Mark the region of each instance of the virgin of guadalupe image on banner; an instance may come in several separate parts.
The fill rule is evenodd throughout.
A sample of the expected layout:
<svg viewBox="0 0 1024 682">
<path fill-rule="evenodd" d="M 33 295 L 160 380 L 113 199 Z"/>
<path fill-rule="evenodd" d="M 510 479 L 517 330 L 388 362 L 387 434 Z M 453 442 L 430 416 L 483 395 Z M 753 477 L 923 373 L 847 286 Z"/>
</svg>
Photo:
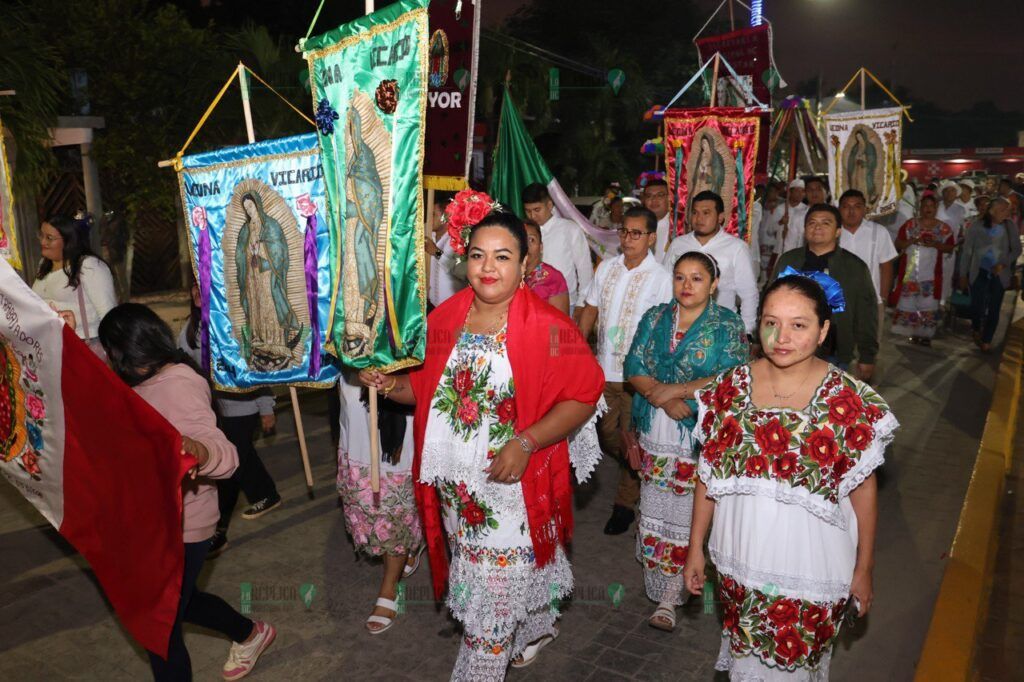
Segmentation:
<svg viewBox="0 0 1024 682">
<path fill-rule="evenodd" d="M 217 387 L 224 390 L 244 390 L 271 384 L 326 386 L 336 381 L 339 369 L 323 356 L 333 286 L 323 173 L 316 136 L 312 133 L 184 157 L 179 182 L 190 239 L 195 273 L 202 300 L 201 348 L 203 363 Z"/>
<path fill-rule="evenodd" d="M 728 215 L 724 230 L 749 242 L 755 187 L 755 174 L 766 172 L 767 154 L 761 143 L 762 132 L 767 130 L 767 113 L 759 109 L 717 107 L 697 109 L 667 109 L 664 114 L 666 167 L 670 195 L 675 197 L 675 236 L 688 231 L 687 222 L 693 197 L 707 189 L 721 196 Z"/>
<path fill-rule="evenodd" d="M 824 115 L 827 139 L 829 181 L 835 197 L 850 189 L 860 190 L 865 196 L 868 215 L 877 217 L 890 214 L 896 210 L 902 189 L 900 183 L 903 108 L 898 107 Z"/>
<path fill-rule="evenodd" d="M 427 0 L 403 0 L 303 43 L 304 54 L 308 61 L 328 198 L 334 214 L 331 259 L 339 286 L 331 304 L 332 320 L 330 343 L 335 354 L 347 365 L 361 368 L 371 366 L 390 371 L 421 363 L 426 344 L 424 263 L 421 185 L 423 160 L 428 63 Z"/>
</svg>

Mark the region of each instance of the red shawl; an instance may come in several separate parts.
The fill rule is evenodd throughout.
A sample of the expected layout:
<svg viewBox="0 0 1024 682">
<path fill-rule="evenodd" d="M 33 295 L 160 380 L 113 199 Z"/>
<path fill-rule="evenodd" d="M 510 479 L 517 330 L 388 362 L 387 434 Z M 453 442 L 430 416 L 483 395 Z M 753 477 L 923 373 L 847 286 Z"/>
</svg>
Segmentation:
<svg viewBox="0 0 1024 682">
<path fill-rule="evenodd" d="M 513 298 L 508 311 L 507 350 L 515 385 L 516 431 L 522 431 L 541 419 L 559 402 L 573 400 L 594 405 L 600 400 L 604 386 L 604 375 L 586 342 L 570 319 L 525 288 L 519 288 Z M 441 598 L 448 578 L 448 559 L 439 498 L 433 485 L 419 483 L 425 431 L 431 403 L 444 369 L 465 322 L 474 294 L 471 288 L 466 288 L 437 307 L 428 317 L 428 337 L 425 362 L 409 375 L 416 400 L 414 428 L 415 452 L 413 467 L 416 498 L 423 524 L 428 549 L 435 596 Z M 572 484 L 567 440 L 562 441 L 533 453 L 521 481 L 537 566 L 543 566 L 553 559 L 557 546 L 569 543 L 572 531 Z"/>
</svg>

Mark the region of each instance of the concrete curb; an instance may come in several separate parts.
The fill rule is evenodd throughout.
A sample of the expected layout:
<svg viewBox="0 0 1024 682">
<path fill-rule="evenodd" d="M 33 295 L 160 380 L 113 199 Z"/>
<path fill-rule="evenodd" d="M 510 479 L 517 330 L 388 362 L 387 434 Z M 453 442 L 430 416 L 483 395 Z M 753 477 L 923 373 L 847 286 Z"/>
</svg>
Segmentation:
<svg viewBox="0 0 1024 682">
<path fill-rule="evenodd" d="M 915 682 L 933 682 L 937 680 L 969 680 L 973 678 L 973 659 L 977 641 L 986 621 L 991 589 L 1005 479 L 1011 464 L 1021 396 L 1021 374 L 1024 357 L 1024 319 L 1010 325 L 995 384 L 992 399 L 978 453 L 923 649 L 916 669 Z"/>
</svg>

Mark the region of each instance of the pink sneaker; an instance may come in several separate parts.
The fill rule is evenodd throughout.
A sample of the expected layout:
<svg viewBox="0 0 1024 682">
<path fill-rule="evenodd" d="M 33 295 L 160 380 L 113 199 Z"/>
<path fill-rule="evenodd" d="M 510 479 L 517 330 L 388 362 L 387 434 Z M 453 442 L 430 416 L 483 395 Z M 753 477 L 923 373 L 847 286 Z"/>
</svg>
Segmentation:
<svg viewBox="0 0 1024 682">
<path fill-rule="evenodd" d="M 247 644 L 232 643 L 228 659 L 223 668 L 223 679 L 228 680 L 235 680 L 243 678 L 251 672 L 261 654 L 272 644 L 276 637 L 276 629 L 271 625 L 263 621 L 255 621 L 256 634 Z"/>
</svg>

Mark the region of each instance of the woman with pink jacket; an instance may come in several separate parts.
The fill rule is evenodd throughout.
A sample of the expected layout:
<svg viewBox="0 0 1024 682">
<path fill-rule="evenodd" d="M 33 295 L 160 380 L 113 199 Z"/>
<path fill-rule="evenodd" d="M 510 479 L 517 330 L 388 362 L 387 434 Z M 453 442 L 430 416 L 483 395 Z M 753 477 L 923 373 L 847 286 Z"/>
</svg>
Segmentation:
<svg viewBox="0 0 1024 682">
<path fill-rule="evenodd" d="M 185 547 L 185 561 L 178 614 L 171 636 L 166 661 L 150 651 L 149 656 L 155 680 L 192 680 L 191 664 L 182 633 L 182 622 L 188 622 L 223 633 L 233 640 L 228 659 L 223 668 L 223 678 L 229 680 L 240 679 L 250 672 L 261 654 L 274 640 L 277 632 L 270 624 L 245 618 L 218 596 L 196 590 L 196 583 L 219 518 L 216 480 L 230 477 L 239 464 L 236 449 L 217 427 L 208 384 L 190 358 L 178 349 L 169 327 L 147 306 L 128 303 L 113 308 L 99 325 L 99 337 L 114 372 L 182 433 L 183 451 L 196 457 L 197 463 L 183 483 L 183 532 Z"/>
</svg>

